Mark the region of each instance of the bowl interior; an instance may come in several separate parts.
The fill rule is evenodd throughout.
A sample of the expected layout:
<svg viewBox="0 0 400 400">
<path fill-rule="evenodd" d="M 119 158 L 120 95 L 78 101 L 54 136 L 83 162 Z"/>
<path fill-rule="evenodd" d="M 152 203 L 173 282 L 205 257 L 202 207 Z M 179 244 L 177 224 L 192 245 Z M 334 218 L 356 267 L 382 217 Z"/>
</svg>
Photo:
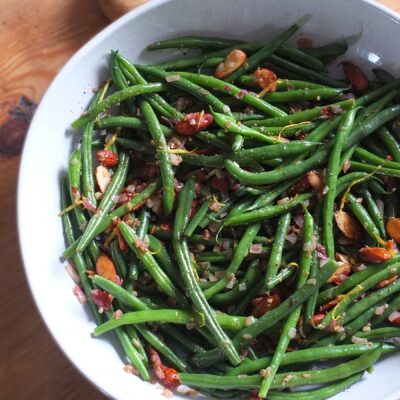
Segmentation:
<svg viewBox="0 0 400 400">
<path fill-rule="evenodd" d="M 383 66 L 393 73 L 400 74 L 400 67 L 396 37 L 400 37 L 400 20 L 395 15 L 369 1 L 351 0 L 322 1 L 318 0 L 249 0 L 245 2 L 241 0 L 171 0 L 151 2 L 125 16 L 97 35 L 72 58 L 57 76 L 42 101 L 33 121 L 25 144 L 19 180 L 18 219 L 21 249 L 30 286 L 39 309 L 52 334 L 64 352 L 83 374 L 108 395 L 121 400 L 134 398 L 153 399 L 164 398 L 160 389 L 124 372 L 122 368 L 125 363 L 120 352 L 115 351 L 111 334 L 94 340 L 91 336 L 94 324 L 88 313 L 76 300 L 72 294 L 72 282 L 65 272 L 60 257 L 64 248 L 61 222 L 57 214 L 59 210 L 59 176 L 66 170 L 68 155 L 78 135 L 69 128 L 70 124 L 84 109 L 92 95 L 92 90 L 106 78 L 109 50 L 114 49 L 136 62 L 149 63 L 180 54 L 173 51 L 148 53 L 143 50 L 147 44 L 160 39 L 183 34 L 195 34 L 257 40 L 272 38 L 295 22 L 303 22 L 303 26 L 293 40 L 300 36 L 311 36 L 317 46 L 345 37 L 349 39 L 350 47 L 345 58 L 360 61 L 368 67 Z M 397 377 L 398 356 L 379 362 L 372 375 L 364 376 L 364 382 L 353 387 L 350 392 L 339 394 L 336 399 L 362 398 L 367 395 L 370 400 L 381 399 L 390 395 L 400 397 L 400 384 Z"/>
</svg>

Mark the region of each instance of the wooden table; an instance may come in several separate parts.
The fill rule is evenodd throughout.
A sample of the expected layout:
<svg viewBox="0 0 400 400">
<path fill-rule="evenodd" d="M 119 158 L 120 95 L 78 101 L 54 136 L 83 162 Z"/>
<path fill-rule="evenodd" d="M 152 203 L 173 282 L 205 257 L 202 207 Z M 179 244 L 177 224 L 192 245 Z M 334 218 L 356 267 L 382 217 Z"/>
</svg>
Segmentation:
<svg viewBox="0 0 400 400">
<path fill-rule="evenodd" d="M 0 399 L 24 400 L 29 399 L 54 400 L 83 399 L 106 399 L 73 368 L 52 340 L 37 312 L 26 284 L 19 252 L 16 225 L 16 186 L 20 151 L 32 111 L 58 70 L 71 55 L 92 36 L 108 24 L 95 0 L 49 0 L 35 1 L 21 0 L 14 2 L 0 0 L 0 47 L 2 51 L 0 74 L 0 163 L 2 172 L 0 176 L 0 236 L 1 240 L 0 287 L 1 298 L 0 341 Z M 400 0 L 381 0 L 382 3 L 400 12 Z"/>
</svg>

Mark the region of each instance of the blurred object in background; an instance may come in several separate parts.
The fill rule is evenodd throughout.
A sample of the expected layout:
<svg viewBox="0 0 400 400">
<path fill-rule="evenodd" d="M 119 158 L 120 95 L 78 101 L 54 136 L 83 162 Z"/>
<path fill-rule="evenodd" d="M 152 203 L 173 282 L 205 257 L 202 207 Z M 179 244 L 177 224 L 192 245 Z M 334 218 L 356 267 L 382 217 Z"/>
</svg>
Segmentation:
<svg viewBox="0 0 400 400">
<path fill-rule="evenodd" d="M 107 18 L 113 21 L 126 13 L 136 7 L 147 2 L 149 0 L 97 0 L 103 12 Z"/>
</svg>

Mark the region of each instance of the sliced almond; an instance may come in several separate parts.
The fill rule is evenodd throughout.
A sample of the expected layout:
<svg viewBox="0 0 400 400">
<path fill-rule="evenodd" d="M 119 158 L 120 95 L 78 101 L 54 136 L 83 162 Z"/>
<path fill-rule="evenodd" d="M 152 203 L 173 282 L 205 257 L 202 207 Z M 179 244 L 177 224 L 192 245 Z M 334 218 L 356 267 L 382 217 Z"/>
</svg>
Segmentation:
<svg viewBox="0 0 400 400">
<path fill-rule="evenodd" d="M 389 236 L 394 240 L 399 243 L 400 243 L 400 218 L 390 218 L 386 225 L 386 229 Z"/>
<path fill-rule="evenodd" d="M 358 240 L 361 235 L 361 228 L 358 222 L 348 213 L 342 210 L 338 210 L 334 215 L 338 227 L 343 234 L 348 238 L 354 240 Z"/>
<path fill-rule="evenodd" d="M 215 72 L 215 76 L 220 79 L 227 77 L 229 75 L 243 65 L 246 60 L 247 56 L 243 51 L 238 49 L 234 49 L 233 51 L 226 56 L 225 60 L 220 63 L 217 67 Z"/>
<path fill-rule="evenodd" d="M 112 260 L 106 254 L 102 253 L 98 258 L 96 262 L 96 273 L 101 276 L 115 283 L 120 283 L 120 279 L 118 275 L 117 274 L 115 266 Z"/>
<path fill-rule="evenodd" d="M 323 192 L 325 184 L 323 175 L 318 171 L 312 170 L 307 173 L 307 178 L 310 185 L 315 193 L 319 193 Z"/>
<path fill-rule="evenodd" d="M 111 174 L 107 168 L 101 165 L 99 165 L 96 169 L 96 181 L 99 188 L 102 194 L 103 193 L 104 194 L 108 187 L 110 183 L 112 178 Z"/>
<path fill-rule="evenodd" d="M 368 262 L 373 263 L 379 263 L 387 261 L 391 259 L 392 258 L 391 254 L 388 250 L 384 248 L 374 247 L 364 247 L 359 250 L 359 253 L 362 259 Z"/>
</svg>

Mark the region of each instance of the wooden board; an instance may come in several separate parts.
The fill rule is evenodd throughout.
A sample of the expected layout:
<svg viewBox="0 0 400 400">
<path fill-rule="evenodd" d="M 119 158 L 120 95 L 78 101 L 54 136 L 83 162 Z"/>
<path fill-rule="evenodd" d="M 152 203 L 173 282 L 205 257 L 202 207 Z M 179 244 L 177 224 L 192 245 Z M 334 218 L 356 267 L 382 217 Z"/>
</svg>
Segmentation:
<svg viewBox="0 0 400 400">
<path fill-rule="evenodd" d="M 20 152 L 30 115 L 35 107 L 31 103 L 38 102 L 49 83 L 70 55 L 109 22 L 103 16 L 95 0 L 22 0 L 16 1 L 0 0 L 0 46 L 2 53 L 0 73 L 0 163 L 1 167 L 0 184 L 0 236 L 1 240 L 0 285 L 1 301 L 0 338 L 0 398 L 19 400 L 32 399 L 51 400 L 86 399 L 106 399 L 83 378 L 71 365 L 53 342 L 36 310 L 26 284 L 18 248 L 15 207 L 17 178 Z M 381 0 L 382 3 L 400 12 L 400 0 Z"/>
</svg>

